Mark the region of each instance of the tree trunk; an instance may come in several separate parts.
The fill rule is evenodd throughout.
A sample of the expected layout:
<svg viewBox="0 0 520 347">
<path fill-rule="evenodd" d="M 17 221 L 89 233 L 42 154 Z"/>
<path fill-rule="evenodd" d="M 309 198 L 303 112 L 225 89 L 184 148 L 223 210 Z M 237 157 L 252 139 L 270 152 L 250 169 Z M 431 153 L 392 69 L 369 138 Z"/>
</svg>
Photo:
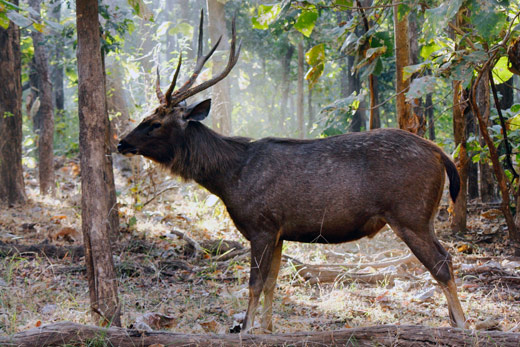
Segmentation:
<svg viewBox="0 0 520 347">
<path fill-rule="evenodd" d="M 82 227 L 84 239 L 86 265 L 92 313 L 95 321 L 113 325 L 120 326 L 120 309 L 117 291 L 117 281 L 111 251 L 110 232 L 108 222 L 109 196 L 105 179 L 105 161 L 106 151 L 105 140 L 108 123 L 106 115 L 106 107 L 104 83 L 100 45 L 100 37 L 98 15 L 98 0 L 77 0 L 76 6 L 78 46 L 77 51 L 78 75 L 78 105 L 80 129 L 80 152 L 82 195 Z"/>
<path fill-rule="evenodd" d="M 302 139 L 305 137 L 304 116 L 304 51 L 303 42 L 300 41 L 298 45 L 298 81 L 297 110 L 298 132 L 299 138 Z"/>
<path fill-rule="evenodd" d="M 61 322 L 46 325 L 28 330 L 6 337 L 0 337 L 0 343 L 5 347 L 15 346 L 20 347 L 68 345 L 87 345 L 92 342 L 101 340 L 108 345 L 116 347 L 157 346 L 281 346 L 289 345 L 294 346 L 396 346 L 408 347 L 417 346 L 477 346 L 484 347 L 499 346 L 508 347 L 517 346 L 520 339 L 520 333 L 493 331 L 464 330 L 448 327 L 435 328 L 422 326 L 400 325 L 383 325 L 354 328 L 332 331 L 320 331 L 277 334 L 261 334 L 257 335 L 247 334 L 188 334 L 159 331 L 145 332 L 133 329 L 126 329 L 114 327 L 104 328 L 69 322 Z"/>
<path fill-rule="evenodd" d="M 419 25 L 417 16 L 414 12 L 410 12 L 409 19 L 409 27 L 410 57 L 410 64 L 414 65 L 420 63 L 419 57 L 420 53 L 419 42 L 420 25 Z M 424 108 L 422 106 L 422 98 L 418 98 L 412 100 L 411 110 L 413 118 L 417 121 L 418 128 L 416 133 L 420 136 L 424 136 L 426 132 L 426 121 L 424 112 Z M 415 74 L 410 77 L 410 82 L 416 78 Z"/>
<path fill-rule="evenodd" d="M 55 44 L 53 52 L 52 51 L 54 63 L 51 67 L 51 77 L 52 81 L 54 106 L 58 115 L 62 114 L 64 110 L 64 79 L 63 56 L 64 54 L 63 49 L 63 45 L 58 43 L 61 41 L 61 33 L 56 35 L 55 36 Z M 60 22 L 61 12 L 61 2 L 56 2 L 53 6 L 52 11 L 49 13 L 50 19 L 58 23 Z"/>
<path fill-rule="evenodd" d="M 105 168 L 104 177 L 107 188 L 108 198 L 108 219 L 111 238 L 114 243 L 119 235 L 119 212 L 117 204 L 117 198 L 115 186 L 115 181 L 113 169 L 113 161 L 112 152 L 115 151 L 117 137 L 110 120 L 108 111 L 107 92 L 107 82 L 105 58 L 103 51 L 101 51 L 102 58 L 103 84 L 105 92 L 105 116 L 107 120 L 107 125 L 105 133 Z"/>
<path fill-rule="evenodd" d="M 468 199 L 477 199 L 479 196 L 478 170 L 478 163 L 474 163 L 471 158 L 476 154 L 473 152 L 469 152 L 468 155 Z M 478 128 L 473 113 L 470 109 L 466 114 L 466 137 L 467 139 L 472 136 L 479 136 Z"/>
<path fill-rule="evenodd" d="M 40 105 L 39 109 L 40 129 L 38 140 L 39 174 L 40 194 L 54 193 L 55 189 L 54 162 L 53 144 L 54 132 L 54 123 L 52 86 L 50 78 L 47 54 L 47 50 L 44 44 L 43 34 L 34 29 L 31 34 L 34 48 L 34 57 L 35 67 L 38 74 L 40 83 L 38 87 L 39 91 Z M 40 13 L 40 6 L 41 0 L 30 0 L 28 4 L 38 13 Z M 40 18 L 34 18 L 36 21 Z"/>
<path fill-rule="evenodd" d="M 463 107 L 460 103 L 463 93 L 462 86 L 460 81 L 453 81 L 453 127 L 455 144 L 459 149 L 459 154 L 455 160 L 455 162 L 460 178 L 460 190 L 455 203 L 453 203 L 453 211 L 450 224 L 452 232 L 460 233 L 466 231 L 467 213 L 467 180 L 468 160 L 466 143 L 465 120 Z"/>
<path fill-rule="evenodd" d="M 478 121 L 481 135 L 489 149 L 491 162 L 493 163 L 493 169 L 502 195 L 501 210 L 505 218 L 508 229 L 509 237 L 515 256 L 520 256 L 520 235 L 519 230 L 511 212 L 510 205 L 510 197 L 505 174 L 499 160 L 499 154 L 488 131 L 488 122 L 484 114 L 482 115 L 478 102 L 478 88 L 484 77 L 489 77 L 489 66 L 484 65 L 480 70 L 476 80 L 473 84 L 469 99 L 473 113 L 474 113 Z M 489 114 L 489 106 L 487 109 Z"/>
<path fill-rule="evenodd" d="M 213 128 L 224 135 L 230 135 L 232 131 L 231 114 L 232 110 L 230 96 L 230 86 L 229 79 L 227 78 L 212 86 L 212 116 Z M 223 2 L 216 0 L 207 0 L 207 4 L 209 21 L 209 31 L 211 42 L 215 43 L 221 35 L 222 39 L 217 52 L 220 51 L 224 52 L 228 50 L 229 46 L 226 25 L 224 6 Z M 221 54 L 216 53 L 213 57 L 212 75 L 215 76 L 221 72 L 225 68 L 226 62 L 225 57 Z"/>
<path fill-rule="evenodd" d="M 346 78 L 346 84 L 344 81 L 342 84 L 342 89 L 341 93 L 343 98 L 350 96 L 353 92 L 359 93 L 361 89 L 361 82 L 357 73 L 353 74 L 351 73 L 353 69 L 354 61 L 354 56 L 347 56 L 347 65 L 342 70 L 342 74 L 345 74 Z M 363 100 L 354 114 L 350 125 L 348 131 L 357 132 L 361 131 L 363 126 L 365 123 L 365 116 L 366 102 Z M 345 77 L 342 77 L 342 80 L 345 80 Z"/>
<path fill-rule="evenodd" d="M 26 199 L 23 176 L 22 157 L 22 109 L 21 62 L 20 39 L 20 30 L 13 22 L 9 22 L 7 30 L 0 27 L 0 81 L 2 81 L 2 88 L 0 88 L 0 197 L 0 203 L 5 203 L 9 206 L 24 203 Z M 18 0 L 12 2 L 18 6 Z"/>
<path fill-rule="evenodd" d="M 435 125 L 434 112 L 432 98 L 432 94 L 430 93 L 431 94 L 427 94 L 425 104 L 425 111 L 428 123 L 428 128 L 429 138 L 431 141 L 435 141 Z"/>
<path fill-rule="evenodd" d="M 294 47 L 289 43 L 287 43 L 287 49 L 285 54 L 282 59 L 282 97 L 280 107 L 280 130 L 283 132 L 285 128 L 285 122 L 288 117 L 288 113 L 287 106 L 289 97 L 290 83 L 290 73 L 291 61 L 294 51 Z"/>
<path fill-rule="evenodd" d="M 409 88 L 409 79 L 404 80 L 404 67 L 410 65 L 409 61 L 410 53 L 410 43 L 408 35 L 409 31 L 407 14 L 399 19 L 397 0 L 394 0 L 393 10 L 394 24 L 395 49 L 396 67 L 396 109 L 399 128 L 409 131 L 413 133 L 417 133 L 419 125 L 413 114 L 410 105 L 406 100 L 405 94 Z"/>
<path fill-rule="evenodd" d="M 498 199 L 496 188 L 494 182 L 493 171 L 488 163 L 479 162 L 480 180 L 480 195 L 482 202 L 488 203 L 489 202 L 496 202 Z M 488 127 L 492 125 L 490 118 L 490 104 L 489 81 L 487 74 L 482 76 L 476 90 L 476 102 L 484 121 Z M 485 140 L 481 137 L 480 143 L 483 148 L 486 144 Z"/>
<path fill-rule="evenodd" d="M 377 106 L 379 97 L 378 88 L 377 77 L 370 73 L 369 79 L 370 99 L 370 109 L 369 128 L 370 130 L 380 128 L 381 124 L 379 108 Z"/>
<path fill-rule="evenodd" d="M 308 85 L 307 107 L 308 107 L 308 129 L 309 131 L 312 129 L 314 122 L 314 112 L 312 102 L 312 87 L 311 89 Z"/>
</svg>

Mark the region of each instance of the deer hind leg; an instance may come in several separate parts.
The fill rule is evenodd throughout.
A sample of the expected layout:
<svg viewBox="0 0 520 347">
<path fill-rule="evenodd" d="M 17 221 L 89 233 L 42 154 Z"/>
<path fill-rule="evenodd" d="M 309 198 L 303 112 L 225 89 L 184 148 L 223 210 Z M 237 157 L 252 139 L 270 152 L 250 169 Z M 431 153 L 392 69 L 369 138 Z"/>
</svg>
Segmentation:
<svg viewBox="0 0 520 347">
<path fill-rule="evenodd" d="M 271 265 L 268 276 L 263 288 L 264 299 L 262 319 L 261 327 L 264 329 L 273 332 L 272 317 L 272 308 L 275 288 L 281 262 L 283 240 L 280 240 L 275 247 L 272 259 Z"/>
<path fill-rule="evenodd" d="M 264 234 L 256 239 L 251 241 L 251 261 L 249 287 L 249 301 L 246 315 L 243 321 L 241 330 L 244 332 L 248 332 L 254 325 L 254 319 L 260 296 L 264 288 L 270 273 L 276 241 L 273 237 Z"/>
<path fill-rule="evenodd" d="M 402 227 L 393 228 L 401 239 L 404 241 L 415 255 L 429 271 L 441 287 L 447 299 L 451 326 L 462 328 L 466 328 L 466 323 L 465 316 L 457 295 L 457 291 L 452 268 L 451 256 L 442 246 L 437 239 L 433 232 L 433 226 L 428 226 L 424 228 L 419 228 L 413 231 L 411 229 Z"/>
</svg>

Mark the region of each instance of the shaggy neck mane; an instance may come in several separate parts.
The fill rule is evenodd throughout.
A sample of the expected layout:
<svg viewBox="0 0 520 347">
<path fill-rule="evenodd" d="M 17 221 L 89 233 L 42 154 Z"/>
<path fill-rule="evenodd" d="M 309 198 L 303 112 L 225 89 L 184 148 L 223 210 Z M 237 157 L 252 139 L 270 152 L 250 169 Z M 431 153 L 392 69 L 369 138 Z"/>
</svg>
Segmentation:
<svg viewBox="0 0 520 347">
<path fill-rule="evenodd" d="M 242 161 L 242 155 L 247 149 L 250 139 L 241 137 L 225 137 L 215 132 L 199 122 L 189 122 L 185 130 L 185 138 L 184 145 L 175 149 L 174 157 L 168 168 L 174 173 L 179 175 L 186 180 L 193 179 L 199 183 L 214 179 L 218 175 L 231 171 Z"/>
</svg>

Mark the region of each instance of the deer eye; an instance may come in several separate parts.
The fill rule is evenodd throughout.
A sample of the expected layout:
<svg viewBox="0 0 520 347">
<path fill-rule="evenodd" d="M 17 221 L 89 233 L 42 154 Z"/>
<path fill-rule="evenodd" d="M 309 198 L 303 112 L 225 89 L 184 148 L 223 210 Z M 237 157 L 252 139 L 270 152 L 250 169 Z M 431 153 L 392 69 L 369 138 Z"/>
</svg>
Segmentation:
<svg viewBox="0 0 520 347">
<path fill-rule="evenodd" d="M 153 123 L 149 125 L 147 133 L 148 137 L 150 135 L 152 131 L 160 127 L 161 127 L 162 124 L 160 123 Z"/>
</svg>

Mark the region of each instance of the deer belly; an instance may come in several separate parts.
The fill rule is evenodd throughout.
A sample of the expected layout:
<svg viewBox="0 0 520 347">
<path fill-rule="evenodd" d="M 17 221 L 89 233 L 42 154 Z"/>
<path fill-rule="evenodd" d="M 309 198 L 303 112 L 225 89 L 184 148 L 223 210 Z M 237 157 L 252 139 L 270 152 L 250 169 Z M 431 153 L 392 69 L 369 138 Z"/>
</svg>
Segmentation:
<svg viewBox="0 0 520 347">
<path fill-rule="evenodd" d="M 366 236 L 373 237 L 377 232 L 383 228 L 386 222 L 382 216 L 377 215 L 367 218 L 362 218 L 354 222 L 345 221 L 345 220 L 337 222 L 333 221 L 323 221 L 320 225 L 314 226 L 307 224 L 292 224 L 290 223 L 282 228 L 282 233 L 281 237 L 283 240 L 310 243 L 319 243 L 330 244 L 347 242 L 357 240 Z"/>
</svg>

